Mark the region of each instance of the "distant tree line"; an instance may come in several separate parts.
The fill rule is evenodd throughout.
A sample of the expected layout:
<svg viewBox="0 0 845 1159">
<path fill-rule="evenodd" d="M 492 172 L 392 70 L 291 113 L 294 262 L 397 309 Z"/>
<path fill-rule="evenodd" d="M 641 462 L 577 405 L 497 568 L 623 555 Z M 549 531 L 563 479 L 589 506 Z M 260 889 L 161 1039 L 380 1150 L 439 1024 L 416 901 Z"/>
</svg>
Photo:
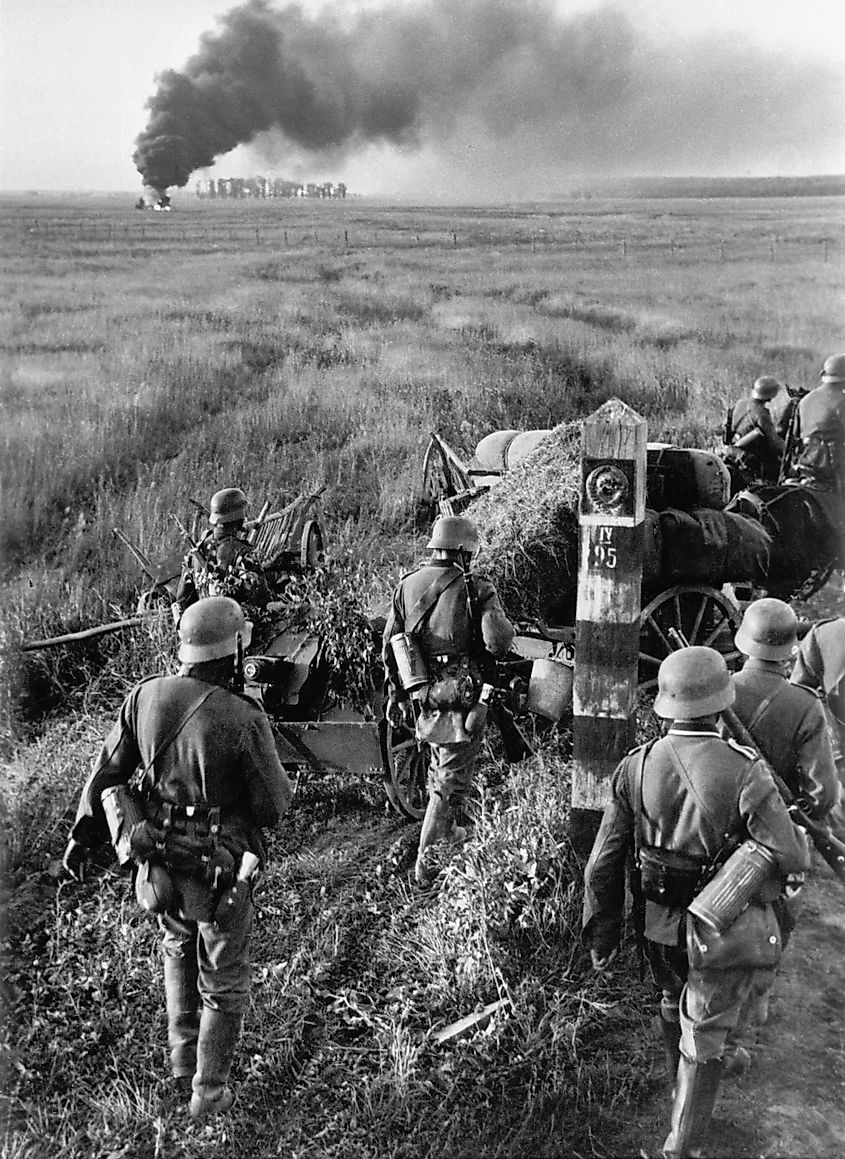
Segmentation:
<svg viewBox="0 0 845 1159">
<path fill-rule="evenodd" d="M 348 189 L 344 183 L 301 183 L 281 178 L 273 179 L 264 177 L 242 178 L 234 178 L 230 177 L 196 182 L 196 195 L 200 198 L 289 198 L 344 199 Z"/>
<path fill-rule="evenodd" d="M 586 199 L 607 197 L 632 198 L 668 198 L 689 197 L 693 198 L 817 196 L 837 196 L 845 194 L 845 176 L 840 175 L 800 177 L 748 177 L 702 178 L 675 177 L 610 179 L 575 188 L 568 196 Z"/>
</svg>

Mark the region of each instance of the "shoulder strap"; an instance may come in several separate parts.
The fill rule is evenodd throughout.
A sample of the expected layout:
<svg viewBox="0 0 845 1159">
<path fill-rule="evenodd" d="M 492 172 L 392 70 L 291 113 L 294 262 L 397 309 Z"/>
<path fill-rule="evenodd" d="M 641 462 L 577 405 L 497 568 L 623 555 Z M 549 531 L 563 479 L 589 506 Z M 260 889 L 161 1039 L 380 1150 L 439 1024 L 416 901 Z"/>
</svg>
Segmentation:
<svg viewBox="0 0 845 1159">
<path fill-rule="evenodd" d="M 408 635 L 418 630 L 426 616 L 434 607 L 441 595 L 450 587 L 462 579 L 462 572 L 458 570 L 444 569 L 443 573 L 436 577 L 425 591 L 420 595 L 412 609 L 404 618 L 404 630 Z"/>
<path fill-rule="evenodd" d="M 745 727 L 752 736 L 759 748 L 759 743 L 753 733 L 753 729 L 761 720 L 771 705 L 782 692 L 791 685 L 785 682 L 776 686 L 775 690 L 760 703 Z"/>
<path fill-rule="evenodd" d="M 204 690 L 201 696 L 192 701 L 176 725 L 167 736 L 165 740 L 156 748 L 146 765 L 136 774 L 138 787 L 142 787 L 145 777 L 154 767 L 157 760 L 171 745 L 183 730 L 189 721 L 208 699 L 218 690 L 219 686 L 213 685 Z"/>
</svg>

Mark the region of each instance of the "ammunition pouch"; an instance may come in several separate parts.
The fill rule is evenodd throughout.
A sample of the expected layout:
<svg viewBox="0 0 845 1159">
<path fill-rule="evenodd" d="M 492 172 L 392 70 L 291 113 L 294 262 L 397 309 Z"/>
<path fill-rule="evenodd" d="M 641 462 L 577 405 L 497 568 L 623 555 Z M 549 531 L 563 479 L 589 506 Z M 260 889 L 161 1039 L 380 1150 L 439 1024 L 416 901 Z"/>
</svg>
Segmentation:
<svg viewBox="0 0 845 1159">
<path fill-rule="evenodd" d="M 228 889 L 234 881 L 236 861 L 242 851 L 230 849 L 220 836 L 220 809 L 201 806 L 180 806 L 148 802 L 148 810 L 152 815 L 138 835 L 138 841 L 152 842 L 153 847 L 147 855 L 149 860 L 175 873 L 191 877 L 218 892 Z"/>
<path fill-rule="evenodd" d="M 685 909 L 692 901 L 701 885 L 708 863 L 704 861 L 676 851 L 657 847 L 640 847 L 638 857 L 641 896 L 645 899 L 670 909 Z"/>
</svg>

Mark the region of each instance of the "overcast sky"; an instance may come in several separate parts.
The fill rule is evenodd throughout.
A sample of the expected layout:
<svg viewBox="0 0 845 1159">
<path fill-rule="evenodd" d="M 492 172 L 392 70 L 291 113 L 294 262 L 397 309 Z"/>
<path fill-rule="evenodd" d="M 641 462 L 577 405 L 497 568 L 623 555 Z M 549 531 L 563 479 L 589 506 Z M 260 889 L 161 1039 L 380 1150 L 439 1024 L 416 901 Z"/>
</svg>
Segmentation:
<svg viewBox="0 0 845 1159">
<path fill-rule="evenodd" d="M 141 190 L 142 182 L 132 159 L 136 138 L 152 123 L 146 103 L 159 89 L 156 74 L 188 66 L 194 82 L 208 93 L 209 55 L 229 68 L 209 109 L 233 102 L 250 113 L 220 137 L 228 143 L 232 131 L 253 139 L 191 177 L 259 174 L 345 182 L 361 194 L 496 198 L 548 194 L 581 177 L 619 175 L 789 175 L 845 172 L 845 4 L 840 0 L 646 0 L 372 0 L 361 3 L 304 1 L 299 16 L 278 0 L 265 0 L 280 16 L 261 17 L 267 32 L 247 55 L 218 47 L 255 35 L 255 12 L 221 27 L 217 19 L 239 6 L 222 0 L 0 0 L 0 189 Z M 297 104 L 306 81 L 321 72 L 332 76 L 307 105 Z M 165 123 L 172 123 L 174 96 L 166 94 Z M 200 49 L 204 32 L 214 38 Z"/>
</svg>

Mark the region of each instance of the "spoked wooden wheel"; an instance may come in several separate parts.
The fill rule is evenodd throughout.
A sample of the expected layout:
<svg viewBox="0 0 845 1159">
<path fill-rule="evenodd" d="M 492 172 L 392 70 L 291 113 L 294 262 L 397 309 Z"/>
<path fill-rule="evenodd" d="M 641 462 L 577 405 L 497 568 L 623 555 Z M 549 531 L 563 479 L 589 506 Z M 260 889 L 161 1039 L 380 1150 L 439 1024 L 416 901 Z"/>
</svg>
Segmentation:
<svg viewBox="0 0 845 1159">
<path fill-rule="evenodd" d="M 394 728 L 385 718 L 381 723 L 381 740 L 385 789 L 389 802 L 394 810 L 410 820 L 420 820 L 426 811 L 428 797 L 427 784 L 430 756 L 428 744 L 418 745 L 413 733 L 403 728 Z"/>
<path fill-rule="evenodd" d="M 729 668 L 739 659 L 740 654 L 732 641 L 742 619 L 740 609 L 718 590 L 704 585 L 682 585 L 668 589 L 649 602 L 640 614 L 639 688 L 646 691 L 656 689 L 658 668 L 663 659 L 677 649 L 668 632 L 669 627 L 677 629 L 690 645 L 713 647 L 724 656 Z"/>
</svg>

